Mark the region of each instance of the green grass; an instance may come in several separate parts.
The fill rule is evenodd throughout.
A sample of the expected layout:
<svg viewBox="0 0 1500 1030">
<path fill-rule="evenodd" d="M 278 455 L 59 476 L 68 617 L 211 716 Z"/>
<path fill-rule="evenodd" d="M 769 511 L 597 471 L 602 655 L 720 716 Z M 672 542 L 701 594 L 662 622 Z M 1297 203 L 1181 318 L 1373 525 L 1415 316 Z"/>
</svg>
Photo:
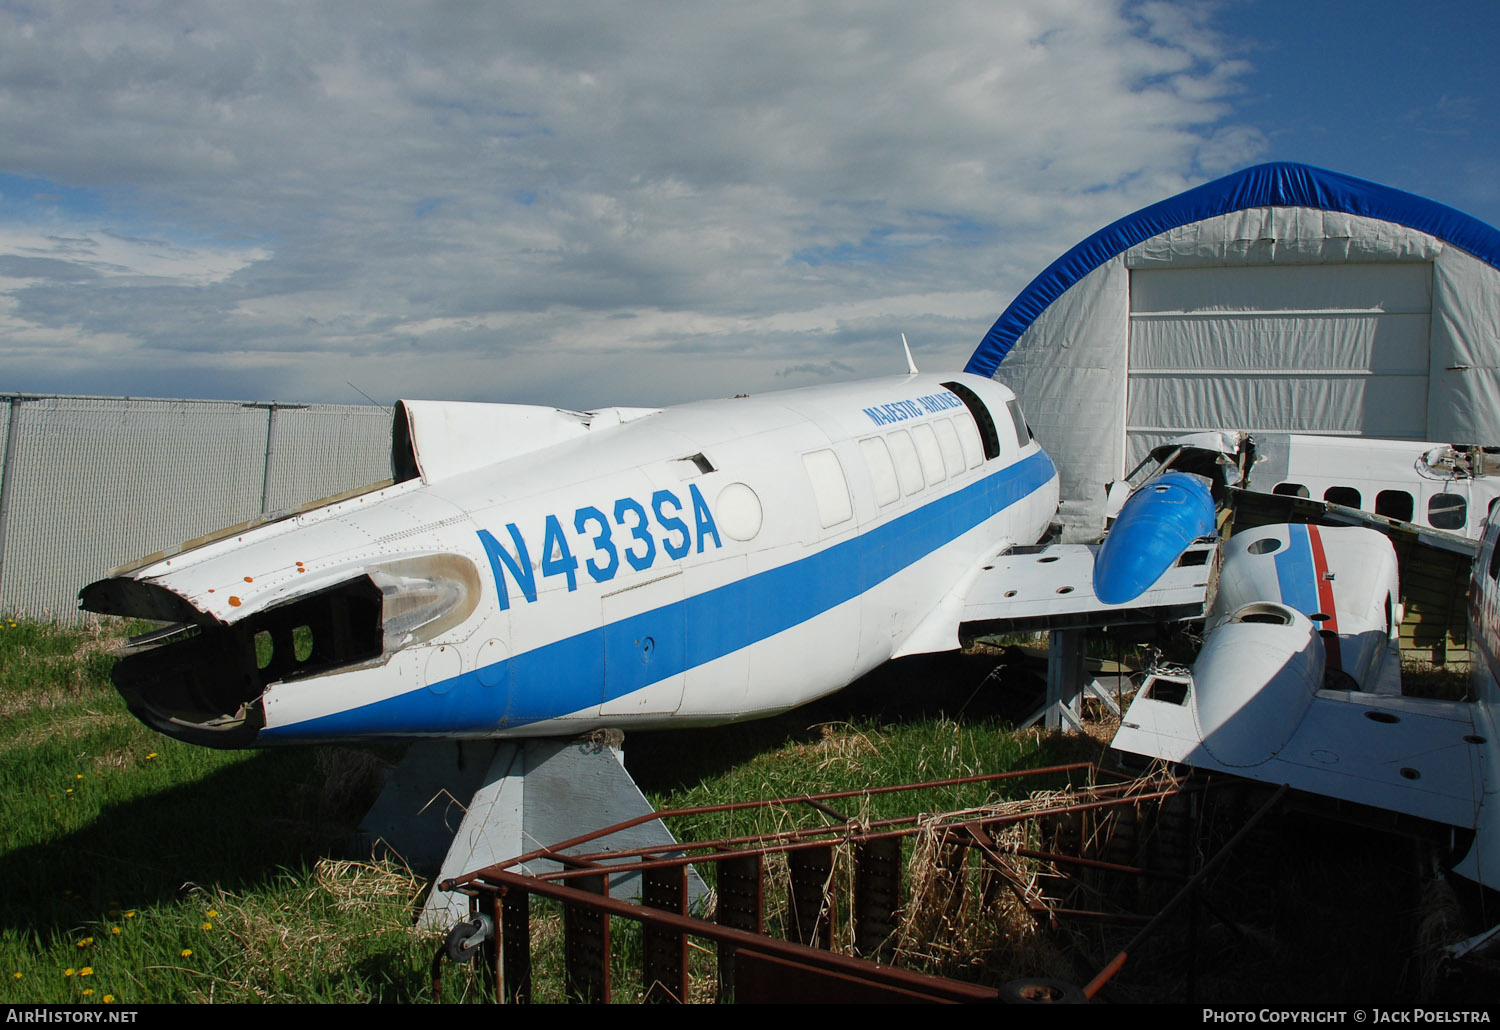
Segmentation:
<svg viewBox="0 0 1500 1030">
<path fill-rule="evenodd" d="M 131 716 L 108 681 L 110 633 L 0 619 L 0 883 L 0 1003 L 54 1002 L 420 1002 L 432 1000 L 429 964 L 439 937 L 411 925 L 426 880 L 346 852 L 350 832 L 373 798 L 371 771 L 400 753 L 308 748 L 224 753 L 178 743 L 150 731 Z M 1097 741 L 1011 729 L 1036 701 L 991 679 L 994 655 L 972 654 L 893 662 L 837 695 L 777 718 L 689 732 L 631 734 L 625 744 L 627 766 L 654 804 L 671 809 L 968 775 L 1096 758 Z M 1294 850 L 1278 834 L 1221 880 L 1229 894 L 1214 905 L 1258 924 L 1228 939 L 1219 972 L 1204 971 L 1202 996 L 1268 1001 L 1268 983 L 1308 1000 L 1378 995 L 1406 998 L 1398 939 L 1405 905 L 1362 905 L 1306 877 L 1304 855 L 1323 832 L 1327 853 L 1315 862 L 1360 897 L 1397 897 L 1377 876 L 1348 875 L 1346 831 L 1315 821 L 1288 832 Z M 928 969 L 989 982 L 1019 975 L 1058 975 L 1082 983 L 1119 945 L 1101 931 L 1039 934 L 1029 920 L 986 911 L 983 922 L 918 937 Z M 1006 795 L 992 784 L 841 803 L 841 813 L 863 819 L 980 804 Z M 1125 970 L 1141 986 L 1115 1000 L 1177 998 L 1184 935 L 1168 931 Z M 804 809 L 789 815 L 762 811 L 681 819 L 673 829 L 691 839 L 764 832 L 824 818 Z M 562 1000 L 560 918 L 539 902 L 533 918 L 536 1000 Z M 1348 917 L 1325 905 L 1303 939 L 1285 936 L 1310 899 L 1326 897 L 1390 918 L 1376 928 L 1335 934 Z M 626 921 L 615 919 L 614 999 L 637 999 L 639 936 Z M 1361 941 L 1374 949 L 1355 964 L 1364 985 L 1333 989 L 1323 973 Z M 471 969 L 444 966 L 443 1001 L 479 1000 L 483 994 Z M 1243 880 L 1251 895 L 1288 902 L 1260 916 L 1235 886 Z M 694 950 L 700 985 L 710 983 L 711 955 Z M 1263 953 L 1252 946 L 1262 932 L 1280 945 Z M 1383 837 L 1358 850 L 1387 855 Z M 772 883 L 767 896 L 784 905 L 784 886 Z M 983 887 L 971 869 L 970 897 Z"/>
<path fill-rule="evenodd" d="M 426 964 L 435 943 L 411 930 L 411 901 L 422 885 L 400 869 L 349 866 L 332 862 L 359 811 L 320 790 L 337 758 L 327 751 L 220 752 L 182 744 L 152 732 L 131 717 L 108 681 L 107 633 L 0 619 L 0 795 L 7 799 L 0 827 L 0 881 L 6 884 L 0 935 L 0 1002 L 149 1002 L 285 1000 L 400 1001 L 426 997 Z M 360 892 L 343 889 L 350 880 L 362 883 Z"/>
<path fill-rule="evenodd" d="M 6 801 L 0 828 L 0 872 L 7 900 L 0 918 L 0 1003 L 266 1001 L 408 1002 L 431 999 L 428 965 L 438 937 L 412 929 L 415 906 L 428 883 L 399 867 L 371 864 L 345 852 L 347 837 L 371 800 L 367 770 L 379 762 L 365 754 L 313 748 L 228 753 L 182 744 L 150 731 L 129 714 L 108 680 L 111 647 L 122 631 L 0 619 L 0 788 Z M 992 662 L 895 663 L 843 694 L 772 720 L 683 733 L 632 734 L 626 760 L 655 804 L 676 807 L 853 788 L 875 783 L 965 775 L 1070 759 L 1034 733 L 1011 733 L 986 677 Z M 854 806 L 865 816 L 980 802 L 991 793 L 984 788 Z M 699 838 L 775 828 L 762 814 L 685 821 L 677 831 Z M 444 1001 L 478 994 L 470 974 L 447 966 Z M 620 997 L 629 1000 L 630 931 L 620 925 Z M 561 996 L 538 961 L 538 997 Z M 560 937 L 539 911 L 538 935 Z"/>
</svg>

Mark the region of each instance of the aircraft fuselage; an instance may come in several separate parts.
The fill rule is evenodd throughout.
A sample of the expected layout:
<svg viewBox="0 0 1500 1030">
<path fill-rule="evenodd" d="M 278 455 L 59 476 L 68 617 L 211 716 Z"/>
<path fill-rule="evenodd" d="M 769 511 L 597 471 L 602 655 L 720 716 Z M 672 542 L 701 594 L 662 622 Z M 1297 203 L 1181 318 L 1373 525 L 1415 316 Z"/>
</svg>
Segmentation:
<svg viewBox="0 0 1500 1030">
<path fill-rule="evenodd" d="M 543 447 L 495 436 L 495 463 L 425 474 L 190 550 L 85 588 L 85 607 L 165 618 L 197 628 L 120 663 L 116 679 L 137 714 L 164 732 L 201 743 L 232 747 L 366 736 L 488 737 L 565 735 L 600 727 L 634 728 L 722 722 L 777 713 L 837 689 L 897 654 L 957 645 L 953 596 L 1000 549 L 1040 538 L 1056 508 L 1056 470 L 1025 428 L 1007 388 L 974 375 L 909 375 L 760 396 L 693 403 L 656 412 L 542 413 L 575 420 Z M 417 465 L 442 470 L 442 447 L 477 444 L 472 432 L 461 441 L 417 440 Z"/>
</svg>

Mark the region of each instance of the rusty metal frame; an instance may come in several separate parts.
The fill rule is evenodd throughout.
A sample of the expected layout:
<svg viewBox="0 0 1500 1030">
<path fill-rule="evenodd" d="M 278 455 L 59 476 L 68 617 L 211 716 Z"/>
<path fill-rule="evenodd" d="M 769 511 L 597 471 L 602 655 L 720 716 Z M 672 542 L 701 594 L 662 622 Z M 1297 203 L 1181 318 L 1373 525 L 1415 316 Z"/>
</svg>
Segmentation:
<svg viewBox="0 0 1500 1030">
<path fill-rule="evenodd" d="M 614 916 L 643 923 L 640 995 L 650 1002 L 687 1001 L 689 938 L 711 943 L 717 955 L 717 999 L 760 997 L 772 989 L 777 1000 L 826 1000 L 978 1002 L 999 1000 L 996 989 L 890 965 L 896 919 L 902 903 L 902 839 L 933 833 L 956 890 L 964 883 L 963 866 L 970 850 L 984 863 L 986 892 L 1008 889 L 1043 928 L 1054 928 L 1067 919 L 1142 924 L 1133 942 L 1094 977 L 1082 993 L 1092 998 L 1124 964 L 1129 953 L 1184 900 L 1194 895 L 1202 882 L 1282 795 L 1279 791 L 1193 878 L 1075 854 L 1000 844 L 996 832 L 1021 821 L 1098 812 L 1176 797 L 1205 788 L 1201 781 L 1185 782 L 1159 771 L 1148 777 L 1101 784 L 1096 765 L 1077 764 L 840 792 L 669 810 L 620 823 L 443 882 L 442 889 L 468 894 L 472 912 L 485 911 L 494 918 L 498 936 L 486 953 L 500 999 L 512 1002 L 531 1000 L 530 897 L 561 901 L 565 915 L 565 995 L 571 1000 L 608 1002 L 610 993 L 609 921 Z M 612 851 L 585 851 L 588 844 L 646 820 L 797 805 L 821 813 L 825 823 L 778 832 Z M 1060 799 L 1023 799 L 938 814 L 921 813 L 875 820 L 852 820 L 834 806 L 847 799 L 972 784 L 998 783 L 1059 776 L 1085 776 L 1087 785 Z M 1154 916 L 1062 906 L 1036 889 L 1015 863 L 1040 863 L 1064 878 L 1072 868 L 1182 883 L 1175 897 Z M 766 858 L 781 854 L 792 872 L 786 919 L 791 941 L 765 935 Z M 687 915 L 687 866 L 707 864 L 718 867 L 718 904 L 712 921 Z M 642 905 L 609 896 L 609 879 L 630 874 L 642 875 Z M 852 918 L 854 956 L 834 953 L 832 928 L 842 906 Z M 839 846 L 853 857 L 848 897 L 839 897 L 835 888 Z M 520 868 L 540 858 L 561 867 L 532 875 Z"/>
</svg>

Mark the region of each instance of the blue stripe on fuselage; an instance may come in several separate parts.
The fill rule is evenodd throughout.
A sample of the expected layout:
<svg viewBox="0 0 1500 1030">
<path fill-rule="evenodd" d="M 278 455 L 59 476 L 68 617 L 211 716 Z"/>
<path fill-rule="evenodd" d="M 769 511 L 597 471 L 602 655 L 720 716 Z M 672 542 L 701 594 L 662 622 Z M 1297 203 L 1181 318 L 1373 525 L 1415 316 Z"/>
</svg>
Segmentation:
<svg viewBox="0 0 1500 1030">
<path fill-rule="evenodd" d="M 1317 590 L 1317 581 L 1308 529 L 1303 524 L 1289 524 L 1288 528 L 1288 547 L 1274 557 L 1282 603 L 1308 616 L 1321 611 Z"/>
<path fill-rule="evenodd" d="M 571 636 L 506 659 L 494 688 L 481 685 L 477 669 L 449 680 L 436 691 L 423 688 L 377 702 L 261 732 L 262 740 L 412 733 L 460 733 L 518 726 L 595 707 L 601 701 L 625 695 L 780 633 L 856 597 L 918 561 L 1040 488 L 1056 474 L 1051 460 L 1041 451 L 966 487 L 822 551 L 668 605 Z M 675 645 L 665 640 L 649 664 L 636 659 L 614 663 L 605 679 L 605 654 L 638 655 L 636 640 L 668 623 L 692 627 Z"/>
</svg>

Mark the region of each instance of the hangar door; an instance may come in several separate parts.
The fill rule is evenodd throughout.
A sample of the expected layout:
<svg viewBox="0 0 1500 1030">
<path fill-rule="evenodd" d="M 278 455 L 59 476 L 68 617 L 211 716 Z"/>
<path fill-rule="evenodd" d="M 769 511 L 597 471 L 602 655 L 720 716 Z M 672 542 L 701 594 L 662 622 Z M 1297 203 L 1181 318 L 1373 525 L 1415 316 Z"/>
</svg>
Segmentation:
<svg viewBox="0 0 1500 1030">
<path fill-rule="evenodd" d="M 1127 385 L 1127 450 L 1131 463 L 1162 440 L 1194 430 L 1228 429 L 1426 439 L 1432 272 L 1428 261 L 1341 264 L 1131 269 L 1130 278 L 1129 355 Z"/>
</svg>

